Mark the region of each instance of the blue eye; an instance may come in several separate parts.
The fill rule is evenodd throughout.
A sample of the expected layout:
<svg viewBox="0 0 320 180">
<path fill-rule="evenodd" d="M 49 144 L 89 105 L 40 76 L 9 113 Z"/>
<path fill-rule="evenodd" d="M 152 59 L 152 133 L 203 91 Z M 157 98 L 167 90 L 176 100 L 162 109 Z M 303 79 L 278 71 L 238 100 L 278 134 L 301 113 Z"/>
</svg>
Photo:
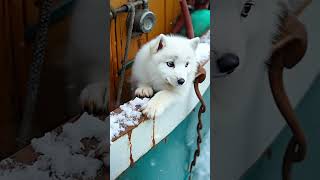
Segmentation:
<svg viewBox="0 0 320 180">
<path fill-rule="evenodd" d="M 173 67 L 174 69 L 175 65 L 173 61 L 169 61 L 171 62 L 166 62 L 167 66 L 169 67 Z"/>
</svg>

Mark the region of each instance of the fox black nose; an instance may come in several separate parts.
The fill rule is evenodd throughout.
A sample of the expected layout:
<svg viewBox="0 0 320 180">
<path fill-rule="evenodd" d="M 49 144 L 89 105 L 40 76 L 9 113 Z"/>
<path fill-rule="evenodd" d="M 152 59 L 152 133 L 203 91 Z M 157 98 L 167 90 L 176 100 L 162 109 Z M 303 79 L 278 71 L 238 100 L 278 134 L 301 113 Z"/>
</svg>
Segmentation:
<svg viewBox="0 0 320 180">
<path fill-rule="evenodd" d="M 179 85 L 181 85 L 186 81 L 182 78 L 179 78 L 181 79 L 177 79 L 179 80 L 177 81 Z"/>
<path fill-rule="evenodd" d="M 225 53 L 227 54 L 223 54 L 217 61 L 218 68 L 221 73 L 232 73 L 239 64 L 239 57 L 231 53 Z"/>
</svg>

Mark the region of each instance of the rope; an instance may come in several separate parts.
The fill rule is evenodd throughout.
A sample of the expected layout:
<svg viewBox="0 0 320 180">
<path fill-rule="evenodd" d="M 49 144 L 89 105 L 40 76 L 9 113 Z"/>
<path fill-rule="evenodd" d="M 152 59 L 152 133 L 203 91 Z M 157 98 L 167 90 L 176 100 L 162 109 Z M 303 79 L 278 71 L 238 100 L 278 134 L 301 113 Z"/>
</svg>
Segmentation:
<svg viewBox="0 0 320 180">
<path fill-rule="evenodd" d="M 30 67 L 29 72 L 29 80 L 27 83 L 27 96 L 25 101 L 25 105 L 20 130 L 18 141 L 19 141 L 23 144 L 25 144 L 29 137 L 31 128 L 31 123 L 35 109 L 36 104 L 38 95 L 38 91 L 40 84 L 40 78 L 42 66 L 45 58 L 45 53 L 48 41 L 48 29 L 50 18 L 51 11 L 52 7 L 52 0 L 43 0 L 41 6 L 39 18 L 39 27 L 38 31 L 36 35 L 35 42 L 33 45 L 33 61 Z"/>
<path fill-rule="evenodd" d="M 132 34 L 134 20 L 135 14 L 135 6 L 131 3 L 128 4 L 128 9 L 129 13 L 127 18 L 130 19 L 130 20 L 127 25 L 127 35 L 125 51 L 124 57 L 121 62 L 122 68 L 121 66 L 121 70 L 120 81 L 118 87 L 118 92 L 116 101 L 116 105 L 119 106 L 120 104 L 122 92 L 125 76 L 126 67 L 125 69 L 124 67 L 126 63 L 127 63 L 129 47 L 130 45 Z"/>
</svg>

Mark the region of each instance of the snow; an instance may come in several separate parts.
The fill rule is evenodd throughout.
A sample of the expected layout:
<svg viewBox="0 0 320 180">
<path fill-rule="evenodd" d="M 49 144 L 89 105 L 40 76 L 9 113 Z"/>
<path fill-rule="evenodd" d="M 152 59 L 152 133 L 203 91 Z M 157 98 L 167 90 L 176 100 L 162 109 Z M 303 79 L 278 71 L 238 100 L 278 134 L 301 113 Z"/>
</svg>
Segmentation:
<svg viewBox="0 0 320 180">
<path fill-rule="evenodd" d="M 131 101 L 120 106 L 121 112 L 119 113 L 111 112 L 110 117 L 110 143 L 112 143 L 112 139 L 119 136 L 120 133 L 124 131 L 126 127 L 133 126 L 135 126 L 139 124 L 139 120 L 142 114 L 139 110 L 142 107 L 149 101 L 149 98 L 143 98 L 143 99 L 136 97 L 135 99 Z"/>
<path fill-rule="evenodd" d="M 12 180 L 31 179 L 29 180 L 37 179 L 48 180 L 50 179 L 49 175 L 50 174 L 45 171 L 40 170 L 38 169 L 44 166 L 42 165 L 27 166 L 17 162 L 14 162 L 14 161 L 10 159 L 6 159 L 1 162 L 1 167 L 13 166 L 14 163 L 15 168 L 10 169 L 0 170 L 0 179 L 3 180 Z M 51 180 L 53 179 L 55 178 L 51 178 Z"/>
<path fill-rule="evenodd" d="M 85 180 L 89 180 L 93 179 L 97 176 L 97 172 L 102 168 L 103 162 L 107 163 L 105 159 L 97 159 L 98 156 L 103 156 L 107 150 L 105 149 L 99 152 L 99 147 L 105 147 L 107 136 L 107 121 L 103 121 L 96 118 L 85 113 L 74 123 L 66 123 L 62 128 L 62 133 L 54 132 L 55 131 L 46 133 L 43 137 L 32 139 L 31 144 L 35 152 L 40 154 L 36 161 L 31 165 L 22 164 L 11 159 L 6 159 L 0 163 L 0 180 L 4 179 L 9 180 L 32 179 L 40 179 L 45 180 L 49 179 L 53 180 L 58 179 L 71 179 L 69 180 L 80 179 L 75 177 L 81 177 Z M 96 139 L 98 143 L 95 147 L 90 147 L 89 153 L 85 153 L 85 145 L 80 141 L 85 138 L 92 138 Z"/>
<path fill-rule="evenodd" d="M 95 137 L 98 141 L 102 142 L 106 142 L 107 140 L 107 134 L 108 128 L 107 124 L 108 120 L 102 121 L 92 116 L 87 115 L 89 114 L 85 114 L 75 123 L 68 123 L 63 126 L 63 131 L 60 136 L 61 137 L 68 142 L 65 143 L 70 145 L 73 152 L 79 152 L 81 147 L 82 147 L 82 143 L 79 141 L 84 137 Z"/>
</svg>

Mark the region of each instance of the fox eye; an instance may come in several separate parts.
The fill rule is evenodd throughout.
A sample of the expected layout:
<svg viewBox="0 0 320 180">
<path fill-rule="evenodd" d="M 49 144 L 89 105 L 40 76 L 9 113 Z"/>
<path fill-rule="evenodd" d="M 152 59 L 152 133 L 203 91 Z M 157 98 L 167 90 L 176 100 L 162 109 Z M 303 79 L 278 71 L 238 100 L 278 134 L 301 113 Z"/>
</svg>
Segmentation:
<svg viewBox="0 0 320 180">
<path fill-rule="evenodd" d="M 171 62 L 166 62 L 167 66 L 169 67 L 173 67 L 174 69 L 175 65 L 173 61 L 169 61 Z"/>
<path fill-rule="evenodd" d="M 254 0 L 248 0 L 244 5 L 242 10 L 241 13 L 241 17 L 246 18 L 248 16 L 251 9 L 255 4 Z"/>
<path fill-rule="evenodd" d="M 186 68 L 189 64 L 189 63 L 188 61 L 185 66 Z"/>
</svg>

